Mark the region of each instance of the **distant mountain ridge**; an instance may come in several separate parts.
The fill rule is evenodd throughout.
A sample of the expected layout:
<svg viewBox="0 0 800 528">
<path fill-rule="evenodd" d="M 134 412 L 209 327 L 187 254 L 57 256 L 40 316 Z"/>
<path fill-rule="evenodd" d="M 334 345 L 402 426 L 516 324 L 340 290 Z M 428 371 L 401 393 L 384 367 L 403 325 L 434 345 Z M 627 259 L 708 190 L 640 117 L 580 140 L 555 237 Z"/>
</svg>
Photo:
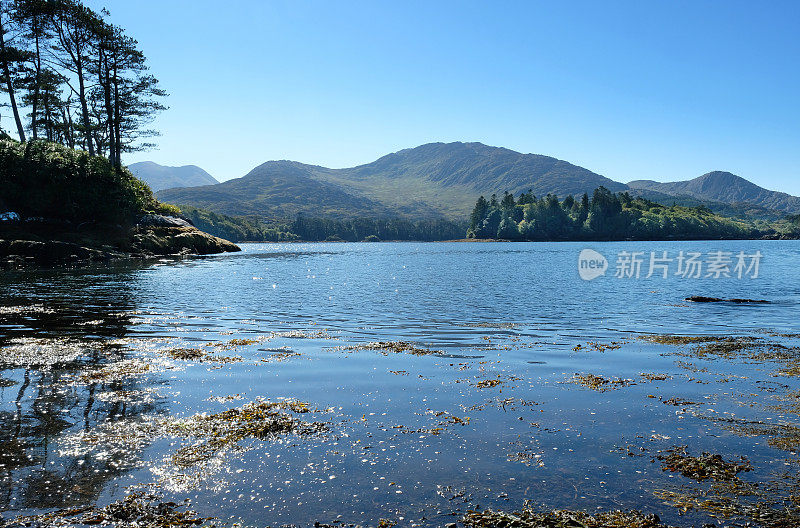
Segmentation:
<svg viewBox="0 0 800 528">
<path fill-rule="evenodd" d="M 557 193 L 561 195 L 589 192 L 602 185 L 613 191 L 625 190 L 626 186 L 583 168 L 548 156 L 520 153 L 507 149 L 487 146 L 480 143 L 457 143 L 428 144 L 390 154 L 368 164 L 342 169 L 332 169 L 289 161 L 270 161 L 258 166 L 243 177 L 207 187 L 171 189 L 159 192 L 159 197 L 168 202 L 210 209 L 229 215 L 291 216 L 299 213 L 314 216 L 323 215 L 338 218 L 361 216 L 435 218 L 439 217 L 462 218 L 471 210 L 478 196 L 507 191 L 515 193 L 531 190 L 538 195 Z"/>
<path fill-rule="evenodd" d="M 194 165 L 189 165 L 177 167 L 168 166 L 164 166 L 151 161 L 132 163 L 128 168 L 136 177 L 146 182 L 154 192 L 169 188 L 184 187 L 190 187 L 219 184 L 219 182 L 203 169 Z"/>
<path fill-rule="evenodd" d="M 252 215 L 264 217 L 292 217 L 298 214 L 329 218 L 378 217 L 448 218 L 463 219 L 471 211 L 478 196 L 508 191 L 516 195 L 530 190 L 537 196 L 552 194 L 559 196 L 589 194 L 601 185 L 614 192 L 626 191 L 658 201 L 672 201 L 686 205 L 703 205 L 712 208 L 779 216 L 774 210 L 800 214 L 800 198 L 764 189 L 731 173 L 715 172 L 684 182 L 662 183 L 642 180 L 624 184 L 565 161 L 544 155 L 519 153 L 509 149 L 476 143 L 428 143 L 386 155 L 373 162 L 351 168 L 333 169 L 291 161 L 269 161 L 256 167 L 243 177 L 212 185 L 161 190 L 158 194 L 159 199 L 172 203 L 199 207 L 230 215 Z"/>
<path fill-rule="evenodd" d="M 688 196 L 699 199 L 732 204 L 741 204 L 746 203 L 774 210 L 796 214 L 800 212 L 800 198 L 782 192 L 767 190 L 741 177 L 728 172 L 718 171 L 712 171 L 692 180 L 663 183 L 647 180 L 640 180 L 629 182 L 628 187 L 638 190 L 643 189 L 654 191 L 673 196 Z"/>
</svg>

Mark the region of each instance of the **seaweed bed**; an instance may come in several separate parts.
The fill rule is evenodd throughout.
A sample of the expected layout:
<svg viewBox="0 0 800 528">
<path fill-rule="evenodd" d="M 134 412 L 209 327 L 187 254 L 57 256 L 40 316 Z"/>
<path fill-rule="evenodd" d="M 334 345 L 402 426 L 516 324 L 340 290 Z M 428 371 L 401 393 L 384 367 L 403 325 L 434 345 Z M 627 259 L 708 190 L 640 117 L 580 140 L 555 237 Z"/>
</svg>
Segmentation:
<svg viewBox="0 0 800 528">
<path fill-rule="evenodd" d="M 199 517 L 196 512 L 190 509 L 188 503 L 162 502 L 158 496 L 142 493 L 133 493 L 123 499 L 102 507 L 94 506 L 60 510 L 44 514 L 29 516 L 20 516 L 0 523 L 5 528 L 63 528 L 75 526 L 113 526 L 119 528 L 173 528 L 204 525 L 209 526 L 212 519 Z"/>
<path fill-rule="evenodd" d="M 285 411 L 301 414 L 310 412 L 307 404 L 291 400 L 276 402 L 258 401 L 211 415 L 199 415 L 167 422 L 163 430 L 166 434 L 198 440 L 193 444 L 179 448 L 172 457 L 172 462 L 179 468 L 186 468 L 208 460 L 222 450 L 248 438 L 266 440 L 284 434 L 309 435 L 325 431 L 328 426 L 319 422 L 306 422 L 298 419 Z"/>
<path fill-rule="evenodd" d="M 652 514 L 646 514 L 636 511 L 614 511 L 598 513 L 593 515 L 581 511 L 557 510 L 546 512 L 539 512 L 532 509 L 526 508 L 519 512 L 511 513 L 490 510 L 470 512 L 460 520 L 466 526 L 472 528 L 670 528 L 666 525 L 661 523 L 659 516 Z"/>
<path fill-rule="evenodd" d="M 655 388 L 684 382 L 709 383 L 708 379 L 728 382 L 723 366 L 737 362 L 755 364 L 769 376 L 755 383 L 773 383 L 767 406 L 756 395 L 729 391 L 743 408 L 783 412 L 780 422 L 718 414 L 708 410 L 716 403 L 696 394 L 645 396 L 682 409 L 668 409 L 680 418 L 689 417 L 741 437 L 765 437 L 763 444 L 790 454 L 785 475 L 774 472 L 765 477 L 763 462 L 748 452 L 752 459 L 704 452 L 691 456 L 689 445 L 658 449 L 631 442 L 619 451 L 646 463 L 645 453 L 653 453 L 652 464 L 657 464 L 675 480 L 646 488 L 646 493 L 683 513 L 694 511 L 736 527 L 790 528 L 800 526 L 800 479 L 794 473 L 800 441 L 800 428 L 784 415 L 800 415 L 800 392 L 770 378 L 800 376 L 800 347 L 759 336 L 712 336 L 642 335 L 640 340 L 670 347 L 661 356 L 678 356 L 702 362 L 716 362 L 721 368 L 699 368 L 688 361 L 675 361 L 675 366 L 693 373 L 634 372 L 635 379 L 579 372 L 559 383 L 575 391 L 575 384 L 600 393 L 646 383 L 665 382 Z M 219 412 L 194 414 L 183 418 L 154 415 L 105 423 L 66 438 L 72 456 L 91 456 L 94 449 L 118 453 L 120 467 L 130 463 L 126 458 L 157 438 L 178 439 L 166 454 L 165 466 L 149 468 L 162 479 L 154 484 L 156 490 L 190 490 L 222 463 L 226 453 L 240 453 L 258 441 L 275 440 L 289 435 L 304 436 L 319 435 L 331 429 L 330 423 L 300 419 L 318 412 L 299 400 L 257 400 Z M 163 502 L 159 496 L 136 493 L 109 505 L 59 510 L 0 522 L 0 526 L 57 527 L 95 525 L 153 528 L 220 524 L 212 518 L 200 517 L 185 504 Z M 467 528 L 668 528 L 656 514 L 608 509 L 623 506 L 615 503 L 595 512 L 550 508 L 575 504 L 546 504 L 546 508 L 535 508 L 527 501 L 519 512 L 482 508 L 464 492 L 464 509 L 449 513 Z M 149 375 L 175 364 L 162 358 L 163 365 L 141 359 L 123 359 L 84 369 L 70 379 L 86 384 L 104 384 Z M 216 352 L 257 344 L 278 334 L 269 337 L 209 343 L 201 348 L 176 347 L 156 350 L 157 354 L 180 361 L 233 362 L 243 358 L 222 356 Z M 478 369 L 475 378 L 451 380 L 481 389 L 513 390 L 509 381 L 525 381 L 502 370 L 498 375 L 494 361 L 448 364 L 460 370 Z M 439 436 L 449 428 L 473 425 L 481 420 L 428 409 L 433 422 L 430 427 L 385 426 L 402 434 Z M 344 352 L 376 351 L 382 354 L 444 355 L 443 351 L 424 348 L 409 341 L 379 341 L 333 348 Z M 544 468 L 541 445 L 520 440 L 518 452 L 507 455 L 508 461 Z M 492 399 L 503 412 L 516 412 L 515 400 L 523 406 L 540 405 L 516 398 Z M 601 353 L 619 348 L 619 343 L 603 344 L 591 342 L 572 350 Z M 27 342 L 31 349 L 20 357 L 18 342 L 11 349 L 26 365 L 43 343 Z M 118 401 L 133 402 L 147 391 L 118 390 Z M 283 360 L 300 354 L 283 347 L 261 350 L 274 352 Z M 639 386 L 604 398 L 642 394 Z M 221 403 L 243 397 L 239 394 L 206 399 Z M 646 434 L 643 441 L 669 440 L 669 436 Z M 527 420 L 525 424 L 554 434 L 552 428 Z M 461 410 L 484 410 L 488 405 L 479 403 Z M 293 339 L 310 335 L 287 332 L 281 336 Z M 10 386 L 18 382 L 0 377 L 0 386 Z M 355 526 L 338 519 L 328 526 Z M 390 527 L 395 523 L 382 518 L 377 526 Z M 391 374 L 410 376 L 407 370 L 389 370 Z M 643 503 L 632 503 L 630 507 L 654 510 Z M 329 340 L 329 335 L 321 333 L 309 336 Z M 583 390 L 585 398 L 599 397 Z M 100 400 L 111 390 L 97 394 Z"/>
<path fill-rule="evenodd" d="M 571 381 L 574 383 L 586 387 L 599 392 L 603 392 L 616 389 L 634 384 L 634 380 L 617 378 L 613 379 L 609 379 L 593 374 L 575 374 Z"/>
<path fill-rule="evenodd" d="M 444 354 L 439 350 L 432 350 L 428 348 L 421 348 L 410 342 L 403 341 L 385 342 L 371 342 L 357 345 L 336 347 L 332 350 L 341 351 L 377 351 L 386 355 L 390 353 L 406 353 L 418 356 Z"/>
<path fill-rule="evenodd" d="M 686 450 L 687 446 L 679 446 L 665 451 L 665 454 L 658 455 L 658 459 L 662 461 L 664 471 L 678 472 L 687 477 L 699 481 L 704 481 L 709 479 L 717 481 L 727 481 L 735 479 L 740 472 L 752 471 L 752 465 L 744 458 L 739 462 L 727 462 L 718 454 L 703 453 L 699 456 L 689 456 Z"/>
</svg>

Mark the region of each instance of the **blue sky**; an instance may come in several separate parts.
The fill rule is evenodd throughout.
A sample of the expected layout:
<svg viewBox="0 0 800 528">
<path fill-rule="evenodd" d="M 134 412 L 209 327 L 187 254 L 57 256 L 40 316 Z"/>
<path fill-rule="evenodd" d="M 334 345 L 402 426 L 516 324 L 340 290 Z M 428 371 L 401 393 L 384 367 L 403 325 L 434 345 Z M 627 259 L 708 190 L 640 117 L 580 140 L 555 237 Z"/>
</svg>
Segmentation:
<svg viewBox="0 0 800 528">
<path fill-rule="evenodd" d="M 225 2 L 202 0 L 90 0 L 89 5 L 109 7 L 112 19 L 139 40 L 153 71 L 170 93 L 168 110 L 155 123 L 162 133 L 159 150 L 130 156 L 128 162 L 150 159 L 167 165 L 198 164 L 219 179 L 237 178 L 267 159 L 289 159 L 337 168 L 367 163 L 387 153 L 433 141 L 473 141 L 562 158 L 619 181 L 650 179 L 662 181 L 689 179 L 712 170 L 728 170 L 769 188 L 800 194 L 800 2 L 672 1 L 509 2 L 389 1 L 362 2 L 229 0 Z"/>
</svg>

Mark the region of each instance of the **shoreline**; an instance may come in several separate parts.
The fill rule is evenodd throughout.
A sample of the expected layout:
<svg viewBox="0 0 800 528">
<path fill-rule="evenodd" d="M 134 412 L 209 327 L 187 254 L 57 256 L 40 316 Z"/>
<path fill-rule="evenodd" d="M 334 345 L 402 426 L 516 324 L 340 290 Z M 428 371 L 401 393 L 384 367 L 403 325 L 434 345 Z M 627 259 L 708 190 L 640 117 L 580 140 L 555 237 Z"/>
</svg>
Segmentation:
<svg viewBox="0 0 800 528">
<path fill-rule="evenodd" d="M 142 260 L 173 256 L 206 255 L 242 251 L 238 245 L 204 232 L 177 218 L 163 215 L 145 215 L 138 223 L 125 227 L 118 225 L 109 226 L 97 225 L 83 231 L 65 228 L 62 224 L 49 224 L 42 222 L 38 225 L 24 225 L 20 224 L 0 225 L 0 269 L 10 269 L 32 267 L 52 268 L 64 265 L 79 266 L 101 263 Z"/>
</svg>

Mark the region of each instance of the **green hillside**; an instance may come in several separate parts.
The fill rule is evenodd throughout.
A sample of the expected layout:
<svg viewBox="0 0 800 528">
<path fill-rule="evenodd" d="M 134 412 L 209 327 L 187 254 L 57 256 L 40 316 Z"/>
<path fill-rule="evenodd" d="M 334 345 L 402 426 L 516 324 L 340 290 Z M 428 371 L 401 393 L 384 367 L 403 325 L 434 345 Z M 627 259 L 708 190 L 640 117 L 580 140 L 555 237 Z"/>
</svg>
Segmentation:
<svg viewBox="0 0 800 528">
<path fill-rule="evenodd" d="M 631 181 L 628 185 L 634 191 L 649 191 L 671 196 L 688 197 L 714 203 L 734 204 L 745 207 L 750 207 L 795 214 L 800 213 L 800 197 L 792 196 L 786 193 L 765 189 L 741 177 L 728 172 L 714 171 L 687 181 L 683 181 L 662 183 L 648 180 Z"/>
<path fill-rule="evenodd" d="M 210 209 L 229 215 L 258 215 L 266 217 L 292 217 L 297 214 L 335 218 L 373 217 L 444 218 L 462 219 L 466 216 L 479 195 L 493 193 L 499 188 L 514 193 L 530 190 L 539 194 L 551 192 L 562 194 L 591 192 L 600 185 L 615 190 L 624 190 L 625 186 L 585 169 L 551 157 L 532 154 L 523 154 L 507 149 L 487 146 L 479 143 L 433 143 L 387 155 L 369 164 L 343 169 L 331 169 L 288 161 L 265 162 L 243 177 L 213 186 L 165 190 L 157 194 L 164 201 Z"/>
</svg>

